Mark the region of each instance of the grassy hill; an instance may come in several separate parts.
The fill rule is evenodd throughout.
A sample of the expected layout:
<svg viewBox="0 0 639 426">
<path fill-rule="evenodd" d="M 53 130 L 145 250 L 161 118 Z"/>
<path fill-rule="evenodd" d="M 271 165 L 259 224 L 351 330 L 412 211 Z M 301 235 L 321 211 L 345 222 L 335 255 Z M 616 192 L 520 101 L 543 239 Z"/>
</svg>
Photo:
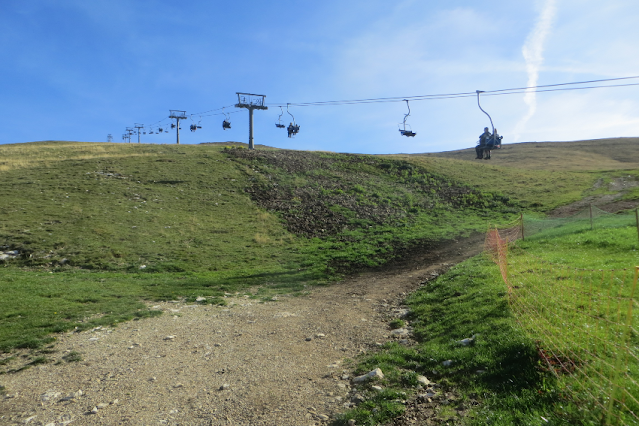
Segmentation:
<svg viewBox="0 0 639 426">
<path fill-rule="evenodd" d="M 489 223 L 509 221 L 523 210 L 543 212 L 607 188 L 594 185 L 600 179 L 611 179 L 616 171 L 527 168 L 499 164 L 511 148 L 514 153 L 525 144 L 509 146 L 495 154 L 491 162 L 466 160 L 429 155 L 378 156 L 278 150 L 267 148 L 250 151 L 233 144 L 166 145 L 43 142 L 0 146 L 0 251 L 19 251 L 19 257 L 3 261 L 0 276 L 5 297 L 0 300 L 0 348 L 37 347 L 48 333 L 76 327 L 84 328 L 151 314 L 142 301 L 208 296 L 217 304 L 224 292 L 248 292 L 253 297 L 267 297 L 277 291 L 298 291 L 309 285 L 331 281 L 341 274 L 385 264 L 410 252 L 419 252 L 448 239 L 484 231 Z M 574 152 L 561 145 L 560 152 Z M 639 198 L 632 190 L 625 196 Z"/>
</svg>

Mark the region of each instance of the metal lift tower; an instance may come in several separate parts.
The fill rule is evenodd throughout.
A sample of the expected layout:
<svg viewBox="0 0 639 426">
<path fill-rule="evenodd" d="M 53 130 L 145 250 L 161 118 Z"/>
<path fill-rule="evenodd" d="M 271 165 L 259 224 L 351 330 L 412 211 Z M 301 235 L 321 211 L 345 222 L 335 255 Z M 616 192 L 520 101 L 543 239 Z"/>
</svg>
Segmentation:
<svg viewBox="0 0 639 426">
<path fill-rule="evenodd" d="M 174 119 L 176 119 L 177 135 L 177 141 L 176 139 L 177 144 L 180 144 L 180 119 L 185 119 L 187 118 L 186 113 L 186 111 L 174 110 L 170 110 L 170 114 L 169 118 Z"/>
<path fill-rule="evenodd" d="M 136 123 L 135 123 L 134 127 L 137 129 L 138 143 L 141 143 L 140 138 L 140 129 L 144 128 L 144 125 Z"/>
<path fill-rule="evenodd" d="M 253 110 L 266 110 L 269 108 L 265 106 L 265 95 L 261 95 L 237 92 L 236 93 L 238 96 L 238 102 L 234 107 L 241 108 L 247 108 L 249 111 L 249 149 L 254 150 L 253 127 Z"/>
<path fill-rule="evenodd" d="M 131 135 L 135 133 L 135 130 L 133 128 L 129 127 L 126 128 L 128 143 L 131 143 Z"/>
</svg>

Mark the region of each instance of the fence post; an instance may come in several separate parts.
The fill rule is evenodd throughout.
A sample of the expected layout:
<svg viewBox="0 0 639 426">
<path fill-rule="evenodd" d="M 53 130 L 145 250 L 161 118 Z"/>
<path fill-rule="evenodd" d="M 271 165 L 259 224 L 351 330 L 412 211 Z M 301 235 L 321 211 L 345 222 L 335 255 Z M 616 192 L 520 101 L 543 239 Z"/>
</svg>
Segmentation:
<svg viewBox="0 0 639 426">
<path fill-rule="evenodd" d="M 639 238 L 639 209 L 638 207 L 635 211 L 636 217 L 636 223 L 638 235 L 638 240 Z"/>
<path fill-rule="evenodd" d="M 520 222 L 521 236 L 522 240 L 525 240 L 524 231 L 524 224 L 523 213 L 524 212 L 520 213 Z M 638 226 L 639 228 L 639 225 Z"/>
<path fill-rule="evenodd" d="M 593 217 L 592 208 L 592 204 L 590 204 L 589 207 L 590 214 L 590 218 L 591 230 L 593 230 Z"/>
</svg>

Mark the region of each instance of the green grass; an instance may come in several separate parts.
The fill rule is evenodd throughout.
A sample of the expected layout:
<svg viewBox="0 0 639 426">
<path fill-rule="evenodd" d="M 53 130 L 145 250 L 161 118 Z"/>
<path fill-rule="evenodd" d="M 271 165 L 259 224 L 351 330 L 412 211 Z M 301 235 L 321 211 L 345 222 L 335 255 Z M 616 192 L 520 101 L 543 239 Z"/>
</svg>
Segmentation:
<svg viewBox="0 0 639 426">
<path fill-rule="evenodd" d="M 605 172 L 541 170 L 532 170 L 474 162 L 443 158 L 419 156 L 392 156 L 406 159 L 410 162 L 459 181 L 476 187 L 483 191 L 492 191 L 519 201 L 523 208 L 546 212 L 558 207 L 579 200 L 589 191 L 597 180 Z"/>
<path fill-rule="evenodd" d="M 567 388 L 576 390 L 580 387 L 569 378 L 559 382 L 548 371 L 538 354 L 538 345 L 544 348 L 545 342 L 535 343 L 540 336 L 529 335 L 521 329 L 508 303 L 506 286 L 496 265 L 482 255 L 454 267 L 447 273 L 409 296 L 406 302 L 410 309 L 410 322 L 419 343 L 411 348 L 389 342 L 379 352 L 362 356 L 358 361 L 357 373 L 362 373 L 378 367 L 387 375 L 382 384 L 393 392 L 416 393 L 415 384 L 405 378 L 421 373 L 441 385 L 444 391 L 453 390 L 461 393 L 460 403 L 467 404 L 475 399 L 479 404 L 463 421 L 469 425 L 519 425 L 542 424 L 541 417 L 555 425 L 598 424 L 598 419 L 592 420 L 590 415 L 597 412 L 581 393 L 566 393 Z M 515 264 L 517 256 L 534 256 L 573 267 L 591 269 L 632 267 L 639 264 L 636 226 L 616 227 L 618 218 L 610 217 L 611 229 L 585 230 L 553 238 L 541 234 L 520 242 L 512 254 Z M 376 396 L 366 404 L 348 412 L 343 417 L 340 425 L 352 418 L 359 424 L 369 425 L 380 424 L 403 410 L 399 404 L 385 409 L 380 396 Z M 581 325 L 578 315 L 563 316 L 560 330 L 572 330 L 570 320 L 575 321 L 574 329 Z M 477 335 L 475 345 L 463 346 L 456 342 L 473 335 Z M 632 376 L 639 367 L 631 363 L 627 366 Z M 622 388 L 630 389 L 633 385 L 620 379 Z M 448 419 L 448 412 L 442 411 L 439 419 Z M 553 275 L 545 278 L 558 285 Z M 614 357 L 606 361 L 608 365 L 616 363 Z M 454 361 L 447 367 L 441 363 L 447 360 Z"/>
</svg>

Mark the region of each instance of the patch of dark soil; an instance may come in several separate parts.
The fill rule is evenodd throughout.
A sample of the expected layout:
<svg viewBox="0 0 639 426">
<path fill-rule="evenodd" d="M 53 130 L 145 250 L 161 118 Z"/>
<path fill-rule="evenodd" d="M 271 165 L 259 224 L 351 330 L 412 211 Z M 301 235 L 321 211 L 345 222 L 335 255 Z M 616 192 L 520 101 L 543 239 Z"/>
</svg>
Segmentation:
<svg viewBox="0 0 639 426">
<path fill-rule="evenodd" d="M 269 211 L 276 212 L 283 220 L 288 230 L 296 235 L 321 238 L 338 235 L 348 231 L 382 225 L 401 226 L 411 222 L 420 213 L 446 209 L 478 208 L 482 209 L 503 208 L 509 203 L 507 198 L 491 194 L 486 194 L 469 187 L 452 182 L 443 177 L 404 161 L 361 155 L 319 153 L 287 150 L 269 151 L 237 149 L 226 149 L 227 154 L 249 168 L 253 184 L 245 190 L 257 204 Z"/>
</svg>

